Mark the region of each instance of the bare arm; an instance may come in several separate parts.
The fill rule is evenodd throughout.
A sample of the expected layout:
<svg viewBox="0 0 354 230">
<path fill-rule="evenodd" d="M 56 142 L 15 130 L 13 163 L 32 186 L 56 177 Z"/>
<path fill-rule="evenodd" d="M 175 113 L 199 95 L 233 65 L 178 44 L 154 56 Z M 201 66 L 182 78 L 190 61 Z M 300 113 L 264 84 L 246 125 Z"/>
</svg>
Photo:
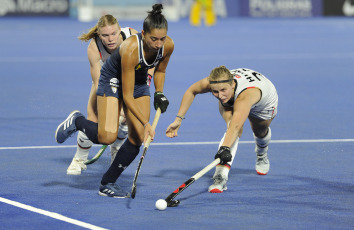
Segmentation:
<svg viewBox="0 0 354 230">
<path fill-rule="evenodd" d="M 155 91 L 163 92 L 165 79 L 166 69 L 169 62 L 169 60 L 173 52 L 174 48 L 174 44 L 173 40 L 169 37 L 167 36 L 165 45 L 164 46 L 164 52 L 163 57 L 155 69 L 154 75 L 154 79 Z"/>
<path fill-rule="evenodd" d="M 252 106 L 258 102 L 260 100 L 261 96 L 261 91 L 257 88 L 249 88 L 251 89 L 247 89 L 238 96 L 234 103 L 233 114 L 229 125 L 228 126 L 225 137 L 224 141 L 221 146 L 226 146 L 230 147 L 235 141 L 239 134 L 239 132 L 243 126 L 250 112 Z"/>
<path fill-rule="evenodd" d="M 90 71 L 92 79 L 94 85 L 96 90 L 97 90 L 100 76 L 101 65 L 100 64 L 100 56 L 96 43 L 94 39 L 92 39 L 89 44 L 87 51 L 87 53 L 90 65 Z"/>
<path fill-rule="evenodd" d="M 178 130 L 181 124 L 182 119 L 180 117 L 184 117 L 194 100 L 196 95 L 198 94 L 202 94 L 210 91 L 209 79 L 205 78 L 201 80 L 195 83 L 188 88 L 184 94 L 182 99 L 178 114 L 179 117 L 178 117 L 176 117 L 174 122 L 169 125 L 166 131 L 166 136 L 170 137 L 171 138 L 178 136 Z"/>
<path fill-rule="evenodd" d="M 143 126 L 148 122 L 148 117 L 145 117 L 144 115 L 135 101 L 134 96 L 135 74 L 135 66 L 139 63 L 138 54 L 138 47 L 135 36 L 132 36 L 122 43 L 119 51 L 121 55 L 122 75 L 122 89 L 124 97 L 124 102 L 128 108 L 141 123 Z"/>
</svg>

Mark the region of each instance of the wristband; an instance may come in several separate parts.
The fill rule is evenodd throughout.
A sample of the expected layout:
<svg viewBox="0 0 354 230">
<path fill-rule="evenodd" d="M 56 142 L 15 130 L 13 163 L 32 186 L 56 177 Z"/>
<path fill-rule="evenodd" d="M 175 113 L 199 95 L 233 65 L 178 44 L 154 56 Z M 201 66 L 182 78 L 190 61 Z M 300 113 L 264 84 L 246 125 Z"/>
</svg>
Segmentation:
<svg viewBox="0 0 354 230">
<path fill-rule="evenodd" d="M 180 120 L 184 120 L 186 118 L 178 115 L 175 117 L 182 119 Z"/>
</svg>

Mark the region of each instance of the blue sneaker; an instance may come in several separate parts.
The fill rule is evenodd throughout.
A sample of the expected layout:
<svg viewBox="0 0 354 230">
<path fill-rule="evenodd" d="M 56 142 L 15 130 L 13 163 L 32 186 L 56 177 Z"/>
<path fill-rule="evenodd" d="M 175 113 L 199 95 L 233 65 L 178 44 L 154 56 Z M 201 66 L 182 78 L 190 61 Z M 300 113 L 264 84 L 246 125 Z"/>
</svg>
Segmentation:
<svg viewBox="0 0 354 230">
<path fill-rule="evenodd" d="M 109 183 L 106 185 L 101 185 L 99 190 L 98 194 L 102 196 L 106 196 L 116 198 L 129 198 L 130 196 L 130 194 L 122 189 L 120 186 L 113 183 Z"/>
<path fill-rule="evenodd" d="M 58 144 L 59 142 L 60 144 L 64 142 L 77 131 L 75 123 L 76 118 L 81 117 L 81 116 L 84 117 L 83 113 L 82 115 L 78 110 L 74 110 L 76 111 L 71 112 L 67 118 L 57 127 L 55 135 L 55 138 Z"/>
</svg>

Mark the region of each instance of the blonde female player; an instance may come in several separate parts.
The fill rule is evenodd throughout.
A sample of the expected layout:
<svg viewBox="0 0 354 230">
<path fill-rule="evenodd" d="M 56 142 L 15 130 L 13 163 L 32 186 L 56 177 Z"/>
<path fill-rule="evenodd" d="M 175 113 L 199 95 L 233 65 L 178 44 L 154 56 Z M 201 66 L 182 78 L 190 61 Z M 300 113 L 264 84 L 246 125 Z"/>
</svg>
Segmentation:
<svg viewBox="0 0 354 230">
<path fill-rule="evenodd" d="M 103 175 L 99 191 L 99 195 L 112 197 L 125 198 L 131 196 L 115 183 L 121 174 L 131 163 L 139 153 L 142 142 L 150 136 L 154 140 L 155 133 L 152 127 L 149 123 L 150 115 L 150 90 L 147 70 L 155 67 L 154 78 L 155 91 L 154 98 L 154 105 L 155 109 L 160 108 L 162 113 L 165 112 L 169 103 L 163 92 L 166 69 L 170 58 L 174 49 L 174 41 L 167 35 L 168 25 L 167 21 L 162 14 L 162 4 L 155 4 L 144 21 L 142 32 L 132 36 L 125 40 L 103 65 L 101 72 L 97 93 L 98 115 L 98 123 L 87 120 L 79 111 L 74 111 L 57 127 L 55 138 L 58 143 L 62 143 L 74 133 L 78 130 L 82 130 L 93 143 L 108 144 L 113 143 L 117 137 L 119 124 L 119 116 L 122 106 L 125 113 L 129 129 L 128 137 L 119 150 L 113 162 L 107 172 Z"/>
<path fill-rule="evenodd" d="M 219 145 L 219 149 L 214 158 L 221 158 L 221 163 L 217 166 L 213 177 L 214 183 L 209 187 L 208 191 L 212 193 L 220 193 L 227 189 L 226 183 L 228 179 L 228 175 L 237 150 L 239 138 L 242 133 L 244 122 L 249 119 L 256 143 L 255 152 L 257 153 L 256 168 L 257 173 L 264 176 L 268 173 L 270 164 L 267 153 L 268 149 L 268 145 L 271 139 L 271 132 L 270 125 L 277 112 L 278 100 L 277 92 L 271 81 L 261 74 L 252 70 L 243 68 L 235 69 L 230 71 L 223 65 L 212 70 L 209 76 L 191 85 L 184 94 L 178 114 L 174 122 L 169 125 L 166 131 L 166 135 L 172 138 L 177 136 L 181 123 L 184 118 L 196 95 L 211 92 L 219 101 L 219 111 L 227 125 L 227 130 Z"/>
<path fill-rule="evenodd" d="M 101 17 L 95 26 L 91 28 L 88 32 L 81 35 L 78 39 L 85 42 L 90 41 L 87 49 L 87 53 L 90 65 L 90 69 L 92 81 L 92 85 L 87 106 L 87 119 L 94 122 L 98 122 L 97 113 L 97 99 L 96 92 L 100 75 L 100 71 L 103 64 L 110 56 L 113 51 L 117 49 L 124 40 L 132 35 L 137 33 L 137 31 L 129 27 L 121 28 L 117 20 L 114 16 L 108 14 Z M 88 159 L 89 151 L 93 144 L 83 132 L 79 131 L 77 138 L 77 149 L 73 159 L 67 170 L 67 175 L 80 175 L 82 170 L 85 170 L 87 166 L 83 163 Z M 110 145 L 111 151 L 112 162 L 118 150 L 123 143 L 128 134 L 128 128 L 124 114 L 122 111 L 120 118 L 120 123 L 118 136 L 115 142 Z M 149 71 L 150 80 L 153 69 Z"/>
</svg>

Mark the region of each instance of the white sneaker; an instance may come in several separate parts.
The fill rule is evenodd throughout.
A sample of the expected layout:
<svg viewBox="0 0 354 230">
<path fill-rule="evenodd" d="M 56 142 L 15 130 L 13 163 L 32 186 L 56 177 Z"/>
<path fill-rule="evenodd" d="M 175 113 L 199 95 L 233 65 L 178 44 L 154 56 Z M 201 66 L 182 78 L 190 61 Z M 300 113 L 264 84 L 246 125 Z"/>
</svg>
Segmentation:
<svg viewBox="0 0 354 230">
<path fill-rule="evenodd" d="M 268 153 L 266 153 L 261 156 L 258 156 L 257 154 L 256 167 L 255 165 L 256 170 L 259 175 L 265 175 L 269 172 L 270 164 L 267 154 Z"/>
<path fill-rule="evenodd" d="M 88 167 L 84 164 L 84 160 L 81 160 L 74 157 L 72 161 L 67 170 L 67 175 L 80 175 L 82 170 L 86 170 L 87 168 Z"/>
<path fill-rule="evenodd" d="M 219 174 L 213 177 L 214 182 L 210 187 L 209 185 L 208 191 L 211 193 L 221 193 L 225 190 L 227 190 L 227 185 L 226 187 L 227 179 L 225 178 L 220 174 Z"/>
</svg>

